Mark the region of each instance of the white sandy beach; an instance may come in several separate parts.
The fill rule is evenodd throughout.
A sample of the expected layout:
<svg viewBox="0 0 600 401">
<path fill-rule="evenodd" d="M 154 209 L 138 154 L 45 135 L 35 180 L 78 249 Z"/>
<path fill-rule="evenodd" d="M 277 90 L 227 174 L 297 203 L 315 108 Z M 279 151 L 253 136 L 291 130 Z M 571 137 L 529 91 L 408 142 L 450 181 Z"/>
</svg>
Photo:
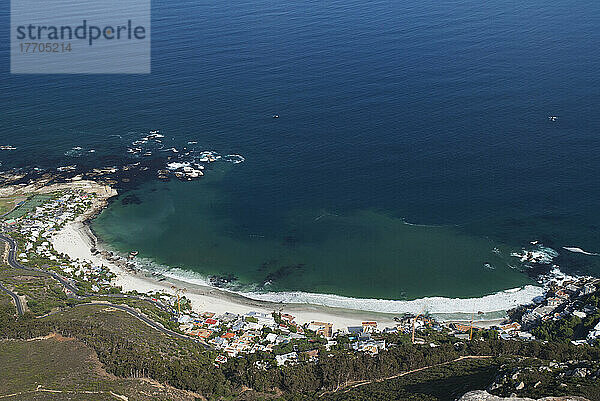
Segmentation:
<svg viewBox="0 0 600 401">
<path fill-rule="evenodd" d="M 55 249 L 75 260 L 87 261 L 94 265 L 108 267 L 116 276 L 114 285 L 122 287 L 123 291 L 136 291 L 142 293 L 158 291 L 174 294 L 173 285 L 187 290 L 185 296 L 192 301 L 192 308 L 198 312 L 210 311 L 219 314 L 226 312 L 242 314 L 252 311 L 270 313 L 274 311 L 289 313 L 301 324 L 313 321 L 323 321 L 333 323 L 335 330 L 357 325 L 364 321 L 377 321 L 381 327 L 395 326 L 394 318 L 408 312 L 414 314 L 427 311 L 440 321 L 468 321 L 474 315 L 478 326 L 488 326 L 501 322 L 506 315 L 504 311 L 530 302 L 544 293 L 542 287 L 529 285 L 479 297 L 463 299 L 459 298 L 431 297 L 412 300 L 364 299 L 328 294 L 297 292 L 275 292 L 239 294 L 209 286 L 202 278 L 194 275 L 187 277 L 188 271 L 171 270 L 158 277 L 124 268 L 122 263 L 109 261 L 102 253 L 92 254 L 91 248 L 100 249 L 93 234 L 85 223 L 105 207 L 109 198 L 117 195 L 117 191 L 109 186 L 87 180 L 79 181 L 48 185 L 43 182 L 0 188 L 0 195 L 4 196 L 35 193 L 46 193 L 66 189 L 77 189 L 96 194 L 95 202 L 86 212 L 54 234 L 51 241 Z"/>
<path fill-rule="evenodd" d="M 174 294 L 173 286 L 187 289 L 185 296 L 191 300 L 193 310 L 200 312 L 210 311 L 219 314 L 227 312 L 242 314 L 252 311 L 270 313 L 274 311 L 289 313 L 296 317 L 296 321 L 301 324 L 313 321 L 321 321 L 333 323 L 335 330 L 358 325 L 363 321 L 377 321 L 380 327 L 392 327 L 396 324 L 393 318 L 399 314 L 391 314 L 331 307 L 304 303 L 286 303 L 266 302 L 248 298 L 232 293 L 211 287 L 178 280 L 170 277 L 163 281 L 159 281 L 154 277 L 128 270 L 98 254 L 94 255 L 91 250 L 95 245 L 93 235 L 87 226 L 80 221 L 76 221 L 67 225 L 52 237 L 51 242 L 58 252 L 67 254 L 70 258 L 89 262 L 95 265 L 108 267 L 117 276 L 113 284 L 122 287 L 123 291 L 136 291 L 143 293 L 159 291 Z M 486 327 L 501 323 L 503 319 L 488 319 L 482 320 L 475 320 L 475 326 Z M 461 319 L 453 318 L 452 321 L 467 321 L 468 319 Z M 513 299 L 515 306 L 519 303 L 519 299 Z M 473 299 L 474 302 L 487 299 L 485 298 Z M 449 303 L 453 300 L 441 298 Z"/>
<path fill-rule="evenodd" d="M 336 295 L 298 292 L 249 294 L 245 296 L 209 286 L 202 280 L 194 278 L 185 278 L 174 270 L 167 273 L 168 277 L 163 276 L 160 282 L 158 277 L 124 268 L 121 263 L 109 260 L 101 253 L 92 254 L 92 248 L 100 249 L 94 235 L 85 223 L 105 207 L 109 198 L 118 194 L 114 189 L 91 181 L 81 181 L 76 183 L 61 184 L 59 188 L 68 187 L 76 187 L 98 195 L 93 206 L 81 216 L 64 227 L 51 238 L 51 242 L 57 252 L 66 254 L 73 260 L 86 261 L 94 265 L 108 267 L 116 276 L 113 285 L 122 287 L 123 291 L 136 291 L 142 293 L 161 291 L 174 294 L 173 286 L 187 289 L 185 296 L 191 300 L 193 309 L 198 312 L 210 311 L 219 314 L 227 312 L 242 314 L 252 311 L 270 313 L 274 311 L 286 312 L 296 317 L 296 321 L 301 324 L 313 321 L 323 321 L 333 323 L 335 329 L 343 329 L 349 326 L 359 325 L 363 321 L 376 321 L 383 327 L 395 325 L 393 318 L 405 312 L 416 314 L 424 310 L 443 320 L 467 320 L 482 311 L 489 315 L 476 322 L 479 326 L 488 326 L 502 320 L 503 311 L 531 302 L 535 297 L 542 294 L 542 287 L 527 286 L 480 297 L 465 299 L 437 297 L 424 298 L 411 301 L 349 298 Z M 55 188 L 49 187 L 35 188 L 39 192 Z"/>
<path fill-rule="evenodd" d="M 296 317 L 296 321 L 301 324 L 312 321 L 323 321 L 333 323 L 335 330 L 358 324 L 366 320 L 375 320 L 384 325 L 394 326 L 393 315 L 383 316 L 367 312 L 337 310 L 320 306 L 306 305 L 287 305 L 257 301 L 249 299 L 214 288 L 180 281 L 170 278 L 164 281 L 159 281 L 142 273 L 137 273 L 127 270 L 108 260 L 99 254 L 93 255 L 91 250 L 94 246 L 91 232 L 80 220 L 69 224 L 52 237 L 51 242 L 57 252 L 67 254 L 70 258 L 89 262 L 95 265 L 108 267 L 117 276 L 113 285 L 121 286 L 124 292 L 135 290 L 141 293 L 153 291 L 162 291 L 173 294 L 172 285 L 182 288 L 186 288 L 185 296 L 191 300 L 193 309 L 198 312 L 210 311 L 219 314 L 227 312 L 242 314 L 252 311 L 256 311 L 269 313 L 278 310 L 289 313 Z"/>
</svg>

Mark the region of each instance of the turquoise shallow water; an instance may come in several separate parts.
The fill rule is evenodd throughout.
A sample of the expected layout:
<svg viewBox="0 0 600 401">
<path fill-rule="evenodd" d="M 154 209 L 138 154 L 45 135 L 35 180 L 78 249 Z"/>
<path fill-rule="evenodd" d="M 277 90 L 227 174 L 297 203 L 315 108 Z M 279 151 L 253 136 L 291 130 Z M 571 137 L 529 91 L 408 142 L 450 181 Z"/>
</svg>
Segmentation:
<svg viewBox="0 0 600 401">
<path fill-rule="evenodd" d="M 517 260 L 510 257 L 510 248 L 488 239 L 467 234 L 459 228 L 450 226 L 420 226 L 407 224 L 401 219 L 378 210 L 359 210 L 342 213 L 325 209 L 292 209 L 276 225 L 243 226 L 229 216 L 227 198 L 219 188 L 227 183 L 229 175 L 235 174 L 236 167 L 210 171 L 205 180 L 193 183 L 169 182 L 152 182 L 126 194 L 120 199 L 136 198 L 136 202 L 123 204 L 119 199 L 96 219 L 92 227 L 99 237 L 121 251 L 139 250 L 142 258 L 149 258 L 162 265 L 195 271 L 205 277 L 234 275 L 236 279 L 227 287 L 243 291 L 297 291 L 336 294 L 352 297 L 398 299 L 411 299 L 428 296 L 473 297 L 532 283 L 527 277 L 509 264 L 518 265 Z"/>
<path fill-rule="evenodd" d="M 600 258 L 567 252 L 563 246 L 577 246 L 591 252 L 600 252 L 600 138 L 598 74 L 600 67 L 600 3 L 590 0 L 573 3 L 559 0 L 519 2 L 505 0 L 479 1 L 319 1 L 277 2 L 272 0 L 152 2 L 152 74 L 125 76 L 8 75 L 8 46 L 0 46 L 0 143 L 16 146 L 16 150 L 0 152 L 0 169 L 36 167 L 51 170 L 69 163 L 90 169 L 140 161 L 125 149 L 153 128 L 165 133 L 165 146 L 181 147 L 194 140 L 199 148 L 244 155 L 242 164 L 215 163 L 201 181 L 158 183 L 153 172 L 136 184 L 119 183 L 122 195 L 92 225 L 101 238 L 122 251 L 136 250 L 157 263 L 183 267 L 204 276 L 235 276 L 234 288 L 325 292 L 357 297 L 408 298 L 436 295 L 473 297 L 529 283 L 528 270 L 509 254 L 532 248 L 530 241 L 538 240 L 560 253 L 554 260 L 565 271 L 580 274 L 600 274 Z M 0 21 L 9 26 L 9 12 L 0 9 Z M 0 32 L 1 43 L 8 43 L 6 32 Z M 548 121 L 548 115 L 559 115 L 558 122 Z M 151 168 L 164 168 L 164 159 Z M 404 220 L 426 227 L 405 225 Z"/>
</svg>

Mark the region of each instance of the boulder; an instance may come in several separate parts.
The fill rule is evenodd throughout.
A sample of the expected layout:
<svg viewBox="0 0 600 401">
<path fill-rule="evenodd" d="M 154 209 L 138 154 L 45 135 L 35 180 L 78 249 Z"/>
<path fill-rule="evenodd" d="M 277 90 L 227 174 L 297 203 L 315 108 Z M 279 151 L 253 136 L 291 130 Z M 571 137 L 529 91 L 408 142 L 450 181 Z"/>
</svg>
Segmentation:
<svg viewBox="0 0 600 401">
<path fill-rule="evenodd" d="M 457 400 L 460 401 L 590 401 L 586 399 L 581 397 L 572 396 L 550 397 L 546 397 L 536 400 L 530 398 L 514 397 L 501 397 L 490 394 L 488 392 L 481 390 L 472 391 L 465 394 Z"/>
</svg>

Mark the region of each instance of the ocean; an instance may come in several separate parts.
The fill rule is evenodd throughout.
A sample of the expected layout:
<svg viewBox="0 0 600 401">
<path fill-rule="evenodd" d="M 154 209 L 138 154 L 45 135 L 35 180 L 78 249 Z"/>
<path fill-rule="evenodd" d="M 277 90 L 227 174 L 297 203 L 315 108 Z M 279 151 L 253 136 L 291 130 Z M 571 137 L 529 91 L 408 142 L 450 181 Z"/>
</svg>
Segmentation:
<svg viewBox="0 0 600 401">
<path fill-rule="evenodd" d="M 270 0 L 155 2 L 152 11 L 152 74 L 143 75 L 9 75 L 8 34 L 2 31 L 0 86 L 0 145 L 14 145 L 15 150 L 0 150 L 0 170 L 39 168 L 47 172 L 68 164 L 87 169 L 138 162 L 144 156 L 126 150 L 153 129 L 165 136 L 152 150 L 152 168 L 136 180 L 117 184 L 121 195 L 93 222 L 92 229 L 104 244 L 122 253 L 137 249 L 147 265 L 178 277 L 201 281 L 262 299 L 310 301 L 324 294 L 352 299 L 412 300 L 427 297 L 471 298 L 538 283 L 536 274 L 555 265 L 568 274 L 600 274 L 600 257 L 564 249 L 576 247 L 591 253 L 600 252 L 600 146 L 599 83 L 600 3 L 588 0 L 575 3 L 556 0 L 521 2 L 502 0 L 412 1 L 316 1 L 278 2 Z M 222 160 L 206 165 L 204 178 L 188 182 L 157 180 L 154 172 L 172 162 L 193 162 L 203 149 L 236 156 L 233 163 Z M 545 255 L 543 263 L 520 258 L 527 250 Z M 9 12 L 3 7 L 0 19 L 8 27 Z"/>
</svg>

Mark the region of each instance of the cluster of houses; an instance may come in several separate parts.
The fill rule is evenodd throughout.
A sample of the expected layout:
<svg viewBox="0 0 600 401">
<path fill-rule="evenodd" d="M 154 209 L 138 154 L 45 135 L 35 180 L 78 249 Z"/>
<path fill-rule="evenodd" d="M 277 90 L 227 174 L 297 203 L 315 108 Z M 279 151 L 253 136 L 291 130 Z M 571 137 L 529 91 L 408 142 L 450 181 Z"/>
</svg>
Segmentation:
<svg viewBox="0 0 600 401">
<path fill-rule="evenodd" d="M 551 285 L 544 300 L 538 300 L 538 305 L 534 305 L 527 309 L 521 320 L 523 327 L 527 329 L 531 329 L 541 322 L 552 320 L 559 320 L 573 316 L 583 319 L 589 315 L 597 313 L 597 308 L 592 305 L 584 304 L 580 301 L 582 297 L 595 293 L 600 280 L 589 277 L 582 277 L 582 278 L 566 280 L 559 284 L 555 283 Z"/>
<path fill-rule="evenodd" d="M 276 322 L 274 315 L 260 312 L 251 311 L 243 315 L 239 315 L 227 312 L 218 316 L 211 312 L 205 312 L 200 314 L 193 312 L 181 315 L 178 319 L 180 330 L 187 335 L 201 339 L 222 351 L 229 357 L 235 357 L 242 354 L 261 352 L 272 352 L 275 346 L 289 343 L 293 340 L 306 338 L 300 326 L 295 325 L 293 316 L 285 315 L 287 321 Z M 223 362 L 223 358 L 219 358 L 219 362 Z"/>
<path fill-rule="evenodd" d="M 348 337 L 352 341 L 351 346 L 355 351 L 364 352 L 369 354 L 374 355 L 386 349 L 386 343 L 385 339 L 379 338 L 374 338 L 370 332 L 362 333 L 352 333 L 356 335 Z"/>
<path fill-rule="evenodd" d="M 424 340 L 413 335 L 425 329 L 448 332 L 459 338 L 468 339 L 474 331 L 482 330 L 470 324 L 440 324 L 426 315 L 413 316 L 408 314 L 398 319 L 393 326 L 380 328 L 375 321 L 365 321 L 360 325 L 334 330 L 333 323 L 317 321 L 302 325 L 296 323 L 294 316 L 285 313 L 273 314 L 251 311 L 244 314 L 225 313 L 217 315 L 211 312 L 198 313 L 188 310 L 181 314 L 178 298 L 163 294 L 173 319 L 178 321 L 181 332 L 213 347 L 222 352 L 216 359 L 216 363 L 224 363 L 229 358 L 260 352 L 272 353 L 277 366 L 292 364 L 307 360 L 312 361 L 319 360 L 319 350 L 338 346 L 340 337 L 344 337 L 347 349 L 374 355 L 388 348 L 384 334 L 399 333 L 410 335 L 415 343 L 425 344 Z M 65 223 L 73 219 L 90 207 L 94 195 L 74 189 L 49 197 L 26 213 L 3 220 L 3 228 L 19 239 L 21 252 L 17 257 L 24 263 L 45 259 L 64 276 L 75 280 L 92 283 L 91 291 L 98 291 L 111 288 L 112 273 L 106 268 L 68 259 L 56 253 L 48 239 Z M 576 316 L 582 319 L 597 312 L 596 307 L 579 302 L 584 296 L 595 293 L 600 284 L 600 280 L 587 277 L 551 283 L 545 296 L 539 299 L 532 305 L 524 307 L 521 320 L 493 327 L 502 339 L 509 340 L 513 339 L 530 340 L 535 338 L 529 331 L 542 322 Z M 600 339 L 600 322 L 588 334 L 587 339 L 575 343 L 592 343 Z M 301 340 L 310 345 L 300 350 L 297 345 Z M 429 343 L 433 348 L 437 344 Z"/>
<path fill-rule="evenodd" d="M 242 315 L 227 312 L 220 315 L 210 312 L 199 313 L 191 312 L 181 315 L 178 319 L 180 331 L 190 336 L 196 337 L 222 351 L 224 355 L 218 357 L 215 362 L 222 363 L 226 361 L 228 357 L 236 357 L 244 354 L 260 352 L 273 353 L 278 366 L 297 363 L 301 360 L 319 360 L 319 345 L 328 350 L 338 345 L 336 338 L 340 336 L 347 336 L 350 343 L 349 347 L 360 352 L 364 352 L 374 355 L 387 348 L 385 340 L 377 337 L 377 322 L 363 322 L 361 326 L 349 327 L 334 332 L 332 323 L 327 322 L 313 321 L 302 326 L 296 323 L 295 318 L 288 314 L 270 314 L 259 312 L 251 311 Z M 295 340 L 304 340 L 315 343 L 315 348 L 299 352 L 297 345 L 292 346 L 293 351 L 285 353 L 279 352 L 278 346 L 289 344 Z M 316 342 L 317 337 L 322 340 Z"/>
<path fill-rule="evenodd" d="M 79 193 L 67 192 L 61 196 L 48 200 L 33 208 L 29 212 L 25 213 L 20 217 L 18 212 L 14 218 L 8 218 L 3 221 L 3 225 L 8 229 L 21 235 L 26 240 L 24 251 L 18 256 L 25 262 L 27 262 L 27 253 L 33 253 L 51 260 L 57 260 L 56 256 L 52 253 L 50 245 L 46 239 L 52 236 L 59 227 L 66 222 L 75 218 L 86 205 L 89 205 L 89 199 L 90 195 L 83 193 Z M 25 208 L 27 205 L 22 201 L 20 207 Z"/>
<path fill-rule="evenodd" d="M 600 320 L 595 327 L 588 333 L 587 340 L 588 342 L 593 343 L 597 341 L 600 337 Z"/>
<path fill-rule="evenodd" d="M 551 282 L 545 296 L 535 299 L 533 304 L 524 307 L 521 319 L 498 326 L 491 327 L 498 332 L 501 339 L 508 340 L 518 339 L 523 340 L 535 340 L 531 330 L 543 322 L 556 321 L 574 316 L 583 319 L 590 315 L 596 314 L 598 310 L 596 306 L 582 302 L 583 297 L 594 293 L 600 286 L 600 280 L 592 277 L 582 277 L 578 278 L 570 278 L 561 282 Z M 450 326 L 456 336 L 462 338 L 468 338 L 468 332 L 472 330 L 478 331 L 482 329 L 468 324 L 454 324 Z M 571 342 L 578 345 L 589 343 L 593 344 L 600 336 L 600 321 L 584 340 L 575 340 Z"/>
<path fill-rule="evenodd" d="M 505 324 L 498 327 L 499 333 L 499 337 L 505 340 L 516 339 L 529 340 L 533 340 L 534 336 L 530 333 L 526 331 L 522 330 L 522 325 L 518 322 L 510 322 L 512 323 Z"/>
<path fill-rule="evenodd" d="M 41 260 L 47 261 L 46 268 L 51 267 L 65 277 L 84 282 L 92 283 L 91 290 L 95 292 L 105 289 L 111 288 L 111 280 L 115 275 L 103 266 L 94 266 L 89 263 L 63 257 L 56 252 L 50 242 L 50 238 L 66 223 L 74 219 L 91 206 L 94 195 L 81 190 L 66 190 L 59 194 L 43 196 L 43 200 L 36 207 L 36 197 L 31 201 L 34 205 L 27 212 L 12 218 L 8 218 L 3 221 L 3 228 L 13 236 L 19 239 L 21 252 L 16 256 L 21 263 L 28 263 Z M 28 207 L 27 202 L 22 202 L 21 207 Z"/>
</svg>

